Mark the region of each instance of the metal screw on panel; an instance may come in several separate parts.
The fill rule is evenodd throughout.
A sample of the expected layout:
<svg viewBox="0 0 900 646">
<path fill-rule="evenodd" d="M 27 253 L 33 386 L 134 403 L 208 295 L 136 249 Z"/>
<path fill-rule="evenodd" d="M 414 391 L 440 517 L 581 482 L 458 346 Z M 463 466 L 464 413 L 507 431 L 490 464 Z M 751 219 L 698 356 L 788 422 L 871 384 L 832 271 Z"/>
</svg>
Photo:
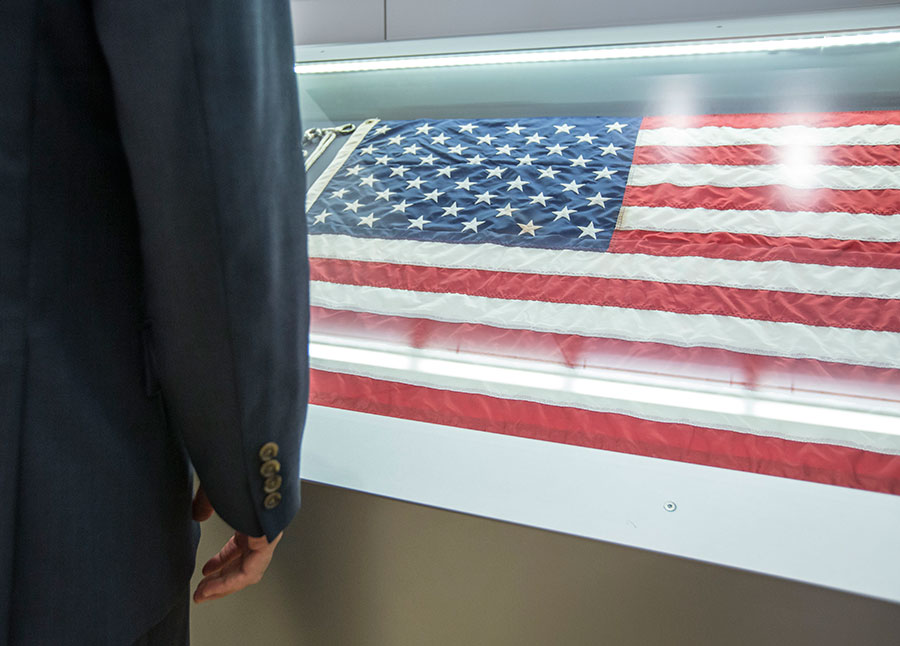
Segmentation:
<svg viewBox="0 0 900 646">
<path fill-rule="evenodd" d="M 669 501 L 665 503 L 664 508 L 667 512 L 672 512 L 676 511 L 677 507 L 677 506 L 674 502 L 670 501 Z"/>
</svg>

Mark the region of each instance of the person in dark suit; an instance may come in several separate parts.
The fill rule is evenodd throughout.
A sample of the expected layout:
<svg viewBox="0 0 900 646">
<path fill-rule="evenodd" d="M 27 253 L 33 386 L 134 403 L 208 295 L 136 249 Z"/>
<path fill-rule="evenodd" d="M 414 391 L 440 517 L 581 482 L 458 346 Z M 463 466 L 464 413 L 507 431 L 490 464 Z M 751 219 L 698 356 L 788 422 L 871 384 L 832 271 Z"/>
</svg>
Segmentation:
<svg viewBox="0 0 900 646">
<path fill-rule="evenodd" d="M 236 530 L 235 537 L 207 566 L 194 600 L 214 599 L 258 580 L 299 503 L 299 446 L 307 399 L 308 272 L 304 215 L 304 183 L 289 9 L 287 0 L 5 0 L 0 5 L 0 236 L 0 643 L 12 646 L 156 643 L 187 643 L 186 611 L 198 533 L 192 514 L 192 463 L 202 486 L 193 505 L 196 520 L 208 516 L 212 508 Z"/>
</svg>

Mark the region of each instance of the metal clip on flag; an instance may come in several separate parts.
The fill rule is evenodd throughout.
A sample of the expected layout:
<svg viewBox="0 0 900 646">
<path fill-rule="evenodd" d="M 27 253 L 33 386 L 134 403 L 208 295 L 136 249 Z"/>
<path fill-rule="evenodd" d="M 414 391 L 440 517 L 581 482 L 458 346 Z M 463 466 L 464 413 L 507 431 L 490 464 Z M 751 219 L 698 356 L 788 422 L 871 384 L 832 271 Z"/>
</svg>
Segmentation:
<svg viewBox="0 0 900 646">
<path fill-rule="evenodd" d="M 305 169 L 308 172 L 313 165 L 330 146 L 335 140 L 338 134 L 346 135 L 351 133 L 355 130 L 356 126 L 349 123 L 341 126 L 325 128 L 317 128 L 307 129 L 304 133 L 302 139 L 302 146 L 309 146 L 316 143 L 316 147 L 311 153 L 304 149 Z"/>
</svg>

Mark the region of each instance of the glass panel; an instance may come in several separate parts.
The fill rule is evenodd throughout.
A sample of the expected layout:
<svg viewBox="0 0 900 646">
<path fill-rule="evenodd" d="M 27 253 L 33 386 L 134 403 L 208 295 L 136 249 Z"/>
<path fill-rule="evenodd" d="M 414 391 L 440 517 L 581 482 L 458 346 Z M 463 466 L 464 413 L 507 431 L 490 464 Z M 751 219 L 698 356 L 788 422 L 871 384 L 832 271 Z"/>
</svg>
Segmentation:
<svg viewBox="0 0 900 646">
<path fill-rule="evenodd" d="M 316 74 L 298 74 L 306 127 L 364 124 L 354 145 L 342 134 L 311 170 L 310 226 L 314 284 L 314 356 L 323 370 L 396 384 L 419 403 L 369 405 L 375 396 L 365 391 L 348 407 L 513 434 L 900 494 L 900 345 L 900 44 L 879 44 L 806 50 Z M 523 417 L 523 401 L 565 409 L 568 420 Z M 556 164 L 566 180 L 592 189 L 576 199 L 563 182 L 541 183 Z M 521 151 L 534 151 L 534 164 L 501 150 L 514 136 Z M 500 413 L 470 414 L 469 409 L 497 405 Z M 464 174 L 478 184 L 478 192 L 457 184 Z M 559 214 L 568 204 L 580 210 L 579 219 Z M 526 184 L 506 187 L 515 175 Z M 703 115 L 762 115 L 714 118 Z"/>
<path fill-rule="evenodd" d="M 313 127 L 348 121 L 361 121 L 372 116 L 387 119 L 616 115 L 704 114 L 724 113 L 896 110 L 900 96 L 900 45 L 889 44 L 808 50 L 570 62 L 492 65 L 352 73 L 300 75 L 301 105 L 306 126 Z"/>
</svg>

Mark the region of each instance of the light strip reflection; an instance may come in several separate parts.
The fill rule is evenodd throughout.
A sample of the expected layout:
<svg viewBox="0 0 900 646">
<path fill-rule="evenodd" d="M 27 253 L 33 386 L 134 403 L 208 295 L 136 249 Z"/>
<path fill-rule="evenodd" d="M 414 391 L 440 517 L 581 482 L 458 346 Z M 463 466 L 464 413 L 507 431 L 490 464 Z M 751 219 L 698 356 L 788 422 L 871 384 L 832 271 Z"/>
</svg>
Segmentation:
<svg viewBox="0 0 900 646">
<path fill-rule="evenodd" d="M 708 42 L 611 47 L 581 47 L 561 49 L 497 52 L 480 52 L 446 55 L 433 55 L 296 63 L 295 72 L 299 74 L 319 74 L 460 66 L 585 61 L 596 60 L 747 53 L 815 49 L 821 48 L 900 43 L 900 30 L 884 30 L 859 33 L 814 35 L 764 39 L 739 39 Z"/>
</svg>

